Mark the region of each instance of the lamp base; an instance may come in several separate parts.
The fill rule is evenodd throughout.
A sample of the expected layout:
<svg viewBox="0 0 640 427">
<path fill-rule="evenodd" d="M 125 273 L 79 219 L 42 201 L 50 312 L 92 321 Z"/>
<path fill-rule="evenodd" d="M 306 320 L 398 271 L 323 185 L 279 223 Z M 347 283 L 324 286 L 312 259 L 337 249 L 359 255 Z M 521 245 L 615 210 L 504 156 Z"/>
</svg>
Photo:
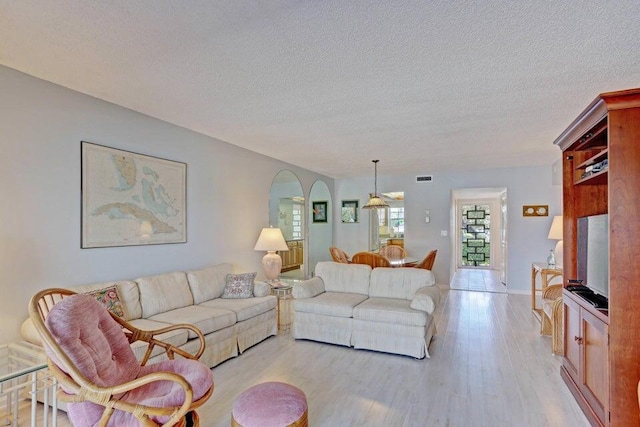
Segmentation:
<svg viewBox="0 0 640 427">
<path fill-rule="evenodd" d="M 263 257 L 262 262 L 263 270 L 269 282 L 273 287 L 273 283 L 277 283 L 281 271 L 282 265 L 282 260 L 280 256 L 274 251 L 268 251 L 266 255 Z"/>
<path fill-rule="evenodd" d="M 562 269 L 563 263 L 563 240 L 559 240 L 556 245 L 555 249 L 555 253 L 556 267 Z"/>
</svg>

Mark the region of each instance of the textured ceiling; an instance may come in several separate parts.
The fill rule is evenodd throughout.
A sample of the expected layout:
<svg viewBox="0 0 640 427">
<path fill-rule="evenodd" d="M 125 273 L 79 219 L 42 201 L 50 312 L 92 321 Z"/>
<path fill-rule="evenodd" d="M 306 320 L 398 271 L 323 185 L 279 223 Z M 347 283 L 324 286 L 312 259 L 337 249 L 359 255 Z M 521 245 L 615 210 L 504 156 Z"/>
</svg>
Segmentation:
<svg viewBox="0 0 640 427">
<path fill-rule="evenodd" d="M 371 159 L 380 159 L 378 174 L 424 174 L 445 170 L 550 164 L 560 156 L 552 141 L 598 93 L 640 86 L 640 0 L 596 1 L 360 1 L 274 0 L 182 1 L 168 0 L 140 1 L 0 0 L 0 64 L 278 159 L 337 178 L 372 174 Z"/>
</svg>

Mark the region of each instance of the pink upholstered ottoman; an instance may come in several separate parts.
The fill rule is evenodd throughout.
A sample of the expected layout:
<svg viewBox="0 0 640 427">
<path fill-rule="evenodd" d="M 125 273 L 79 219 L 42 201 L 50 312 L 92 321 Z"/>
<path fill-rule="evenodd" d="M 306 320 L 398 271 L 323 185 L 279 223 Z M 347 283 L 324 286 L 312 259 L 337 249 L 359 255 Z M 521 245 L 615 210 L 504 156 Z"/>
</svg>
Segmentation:
<svg viewBox="0 0 640 427">
<path fill-rule="evenodd" d="M 231 423 L 232 427 L 285 427 L 289 426 L 302 427 L 308 426 L 308 410 L 306 397 L 303 391 L 291 385 L 278 382 L 269 382 L 256 385 L 241 393 L 234 403 L 232 411 L 232 418 Z"/>
</svg>

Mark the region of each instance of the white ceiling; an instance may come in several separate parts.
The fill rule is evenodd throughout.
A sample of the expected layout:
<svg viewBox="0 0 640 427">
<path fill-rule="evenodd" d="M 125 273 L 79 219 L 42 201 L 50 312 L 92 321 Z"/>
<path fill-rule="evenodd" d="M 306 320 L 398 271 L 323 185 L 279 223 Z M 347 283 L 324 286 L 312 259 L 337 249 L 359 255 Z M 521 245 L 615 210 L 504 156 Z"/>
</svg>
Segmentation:
<svg viewBox="0 0 640 427">
<path fill-rule="evenodd" d="M 640 1 L 636 0 L 427 1 L 265 0 L 190 1 L 161 0 L 145 1 L 0 0 L 0 64 L 90 95 L 335 178 L 373 174 L 372 159 L 380 159 L 378 174 L 423 174 L 452 169 L 505 167 L 550 164 L 560 156 L 552 142 L 598 93 L 640 86 Z"/>
</svg>

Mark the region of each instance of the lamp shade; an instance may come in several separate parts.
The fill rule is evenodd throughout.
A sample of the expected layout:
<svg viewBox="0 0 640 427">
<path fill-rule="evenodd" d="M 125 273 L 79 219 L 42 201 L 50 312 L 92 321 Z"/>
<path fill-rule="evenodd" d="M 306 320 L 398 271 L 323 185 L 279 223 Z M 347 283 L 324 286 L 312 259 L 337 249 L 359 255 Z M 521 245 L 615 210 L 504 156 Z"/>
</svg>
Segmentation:
<svg viewBox="0 0 640 427">
<path fill-rule="evenodd" d="M 363 206 L 363 209 L 377 209 L 389 207 L 389 205 L 381 198 L 377 196 L 372 196 L 369 200 L 365 206 Z"/>
<path fill-rule="evenodd" d="M 377 164 L 380 160 L 371 160 L 374 164 L 374 191 L 373 196 L 370 196 L 370 198 L 366 205 L 363 206 L 363 209 L 377 209 L 390 207 L 382 198 L 378 197 L 377 192 Z"/>
<path fill-rule="evenodd" d="M 548 239 L 555 240 L 563 240 L 563 216 L 554 216 L 548 235 Z"/>
<path fill-rule="evenodd" d="M 263 228 L 256 243 L 254 250 L 259 251 L 285 251 L 289 250 L 288 246 L 284 238 L 282 231 L 278 228 L 268 227 L 270 228 Z"/>
</svg>

